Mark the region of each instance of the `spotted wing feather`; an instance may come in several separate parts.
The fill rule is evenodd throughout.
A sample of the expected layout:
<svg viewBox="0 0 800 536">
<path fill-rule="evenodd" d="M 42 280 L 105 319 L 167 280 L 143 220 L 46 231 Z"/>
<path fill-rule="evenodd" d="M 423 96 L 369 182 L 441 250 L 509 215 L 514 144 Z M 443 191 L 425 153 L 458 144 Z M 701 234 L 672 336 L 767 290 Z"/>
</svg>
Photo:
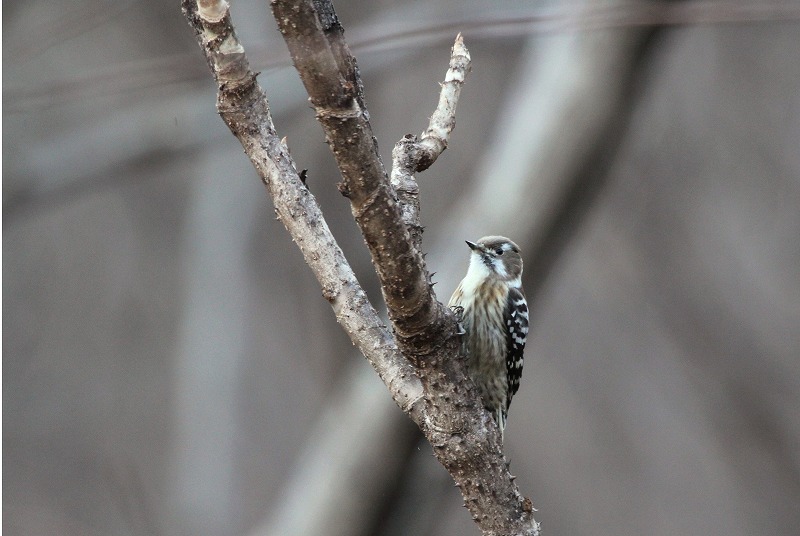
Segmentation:
<svg viewBox="0 0 800 536">
<path fill-rule="evenodd" d="M 504 320 L 507 330 L 507 340 L 506 363 L 508 383 L 508 391 L 506 409 L 510 406 L 512 397 L 518 391 L 524 363 L 523 357 L 529 326 L 528 308 L 524 292 L 521 288 L 511 288 L 509 293 L 504 315 Z"/>
</svg>

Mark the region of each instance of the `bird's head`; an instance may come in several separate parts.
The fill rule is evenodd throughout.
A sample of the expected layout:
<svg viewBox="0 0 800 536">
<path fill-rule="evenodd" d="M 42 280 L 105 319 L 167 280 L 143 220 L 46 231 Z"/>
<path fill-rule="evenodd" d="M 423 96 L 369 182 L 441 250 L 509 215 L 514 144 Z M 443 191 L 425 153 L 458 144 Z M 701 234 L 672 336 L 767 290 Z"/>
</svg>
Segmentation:
<svg viewBox="0 0 800 536">
<path fill-rule="evenodd" d="M 503 281 L 519 281 L 523 270 L 523 263 L 519 248 L 515 243 L 506 237 L 498 236 L 486 236 L 475 242 L 465 241 L 472 251 L 469 270 L 478 273 L 488 271 L 486 275 L 498 278 Z"/>
</svg>

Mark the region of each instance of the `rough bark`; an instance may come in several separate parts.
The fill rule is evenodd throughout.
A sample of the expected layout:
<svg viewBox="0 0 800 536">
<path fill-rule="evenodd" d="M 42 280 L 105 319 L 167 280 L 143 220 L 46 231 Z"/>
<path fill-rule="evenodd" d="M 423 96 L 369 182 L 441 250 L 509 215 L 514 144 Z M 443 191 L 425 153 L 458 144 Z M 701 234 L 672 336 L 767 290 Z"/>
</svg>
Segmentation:
<svg viewBox="0 0 800 536">
<path fill-rule="evenodd" d="M 418 210 L 404 211 L 411 203 L 401 203 L 383 167 L 372 132 L 357 64 L 344 41 L 343 31 L 330 2 L 272 2 L 273 10 L 343 176 L 340 190 L 350 200 L 352 211 L 371 253 L 392 323 L 394 338 L 380 322 L 326 224 L 316 200 L 303 183 L 287 149 L 275 132 L 264 91 L 258 85 L 234 30 L 226 1 L 183 0 L 183 8 L 218 84 L 218 113 L 241 143 L 274 200 L 277 215 L 289 231 L 321 284 L 323 295 L 331 303 L 341 325 L 383 379 L 395 401 L 424 432 L 438 458 L 455 480 L 467 507 L 484 534 L 539 534 L 539 526 L 532 516 L 532 502 L 521 495 L 505 463 L 497 427 L 483 409 L 459 353 L 460 344 L 456 322 L 448 309 L 436 300 L 424 260 L 413 234 L 419 231 Z M 458 89 L 469 66 L 469 56 L 460 39 L 456 43 L 440 105 L 421 141 L 406 140 L 407 157 L 395 157 L 403 184 L 414 193 L 413 173 L 430 165 L 445 146 L 452 127 Z"/>
<path fill-rule="evenodd" d="M 410 134 L 406 135 L 396 144 L 392 154 L 392 162 L 391 182 L 401 206 L 402 218 L 408 229 L 415 248 L 420 249 L 423 229 L 420 220 L 419 190 L 414 174 L 430 167 L 447 147 L 449 137 L 455 126 L 455 113 L 461 89 L 471 66 L 471 58 L 459 32 L 453 47 L 449 68 L 442 84 L 442 89 L 437 107 L 430 119 L 429 125 L 419 138 Z"/>
<path fill-rule="evenodd" d="M 415 363 L 423 363 L 442 341 L 441 334 L 449 327 L 451 340 L 455 337 L 454 323 L 442 305 L 437 302 L 430 288 L 430 281 L 421 253 L 412 245 L 408 229 L 403 220 L 396 193 L 391 185 L 379 155 L 377 143 L 373 135 L 357 63 L 344 40 L 344 33 L 330 2 L 309 2 L 271 2 L 273 13 L 304 84 L 342 175 L 340 192 L 350 200 L 352 212 L 370 251 L 401 351 Z"/>
<path fill-rule="evenodd" d="M 415 414 L 419 409 L 423 389 L 412 367 L 400 354 L 392 338 L 367 298 L 325 221 L 316 199 L 302 182 L 286 147 L 279 139 L 274 128 L 266 95 L 258 84 L 236 35 L 226 6 L 224 16 L 215 22 L 214 9 L 210 19 L 204 19 L 202 6 L 192 0 L 183 0 L 184 12 L 196 34 L 219 88 L 217 106 L 221 117 L 241 143 L 274 201 L 276 214 L 289 232 L 320 283 L 323 297 L 331 303 L 338 321 L 388 386 L 394 399 L 403 410 Z"/>
</svg>

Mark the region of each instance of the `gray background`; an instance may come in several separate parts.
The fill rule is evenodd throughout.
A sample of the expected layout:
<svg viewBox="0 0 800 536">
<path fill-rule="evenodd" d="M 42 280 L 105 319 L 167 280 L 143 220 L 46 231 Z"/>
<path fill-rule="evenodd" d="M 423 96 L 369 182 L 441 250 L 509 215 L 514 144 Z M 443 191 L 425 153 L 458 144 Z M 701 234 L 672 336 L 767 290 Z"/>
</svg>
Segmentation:
<svg viewBox="0 0 800 536">
<path fill-rule="evenodd" d="M 800 526 L 800 268 L 800 27 L 794 14 L 763 9 L 763 21 L 592 30 L 562 16 L 576 10 L 570 4 L 380 1 L 340 3 L 337 8 L 362 70 L 372 121 L 386 165 L 394 142 L 407 132 L 421 132 L 433 108 L 453 37 L 462 30 L 474 59 L 449 150 L 420 178 L 429 267 L 437 273 L 439 298 L 446 301 L 468 262 L 464 239 L 507 233 L 523 245 L 533 321 L 522 386 L 511 409 L 506 444 L 521 490 L 533 499 L 546 534 L 753 534 L 790 535 Z M 477 534 L 455 488 L 345 337 L 300 255 L 274 216 L 265 189 L 214 109 L 214 84 L 176 1 L 54 3 L 28 0 L 3 4 L 3 528 L 8 535 L 51 534 L 287 534 L 322 511 L 318 499 L 343 518 L 322 520 L 328 534 Z M 336 191 L 337 172 L 265 2 L 234 1 L 233 20 L 271 101 L 276 121 L 359 277 L 379 309 L 381 297 L 347 203 Z M 492 24 L 544 12 L 561 23 Z M 321 471 L 343 471 L 323 487 Z"/>
</svg>

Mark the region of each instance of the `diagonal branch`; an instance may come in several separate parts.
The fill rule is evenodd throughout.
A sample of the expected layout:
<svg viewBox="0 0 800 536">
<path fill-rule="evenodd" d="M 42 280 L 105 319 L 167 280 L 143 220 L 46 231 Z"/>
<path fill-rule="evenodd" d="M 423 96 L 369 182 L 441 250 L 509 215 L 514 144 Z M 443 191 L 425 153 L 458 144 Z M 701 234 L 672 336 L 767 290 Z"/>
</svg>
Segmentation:
<svg viewBox="0 0 800 536">
<path fill-rule="evenodd" d="M 258 84 L 233 27 L 226 1 L 207 1 L 183 0 L 183 11 L 195 33 L 219 87 L 217 105 L 219 113 L 232 132 L 240 141 L 274 201 L 276 214 L 293 238 L 321 285 L 323 296 L 331 303 L 338 321 L 388 386 L 395 402 L 416 421 L 422 421 L 422 388 L 413 368 L 399 352 L 391 335 L 384 327 L 377 312 L 370 303 L 326 223 L 316 199 L 301 181 L 291 157 L 275 132 L 266 95 Z"/>
<path fill-rule="evenodd" d="M 414 362 L 419 363 L 429 358 L 429 354 L 444 343 L 443 334 L 449 333 L 449 339 L 455 339 L 454 321 L 444 307 L 435 299 L 422 255 L 413 245 L 396 197 L 379 155 L 364 100 L 363 88 L 357 64 L 344 39 L 344 32 L 330 2 L 309 0 L 290 2 L 273 0 L 271 4 L 274 14 L 325 134 L 343 177 L 338 189 L 350 200 L 352 212 L 370 251 L 401 351 Z"/>
</svg>

